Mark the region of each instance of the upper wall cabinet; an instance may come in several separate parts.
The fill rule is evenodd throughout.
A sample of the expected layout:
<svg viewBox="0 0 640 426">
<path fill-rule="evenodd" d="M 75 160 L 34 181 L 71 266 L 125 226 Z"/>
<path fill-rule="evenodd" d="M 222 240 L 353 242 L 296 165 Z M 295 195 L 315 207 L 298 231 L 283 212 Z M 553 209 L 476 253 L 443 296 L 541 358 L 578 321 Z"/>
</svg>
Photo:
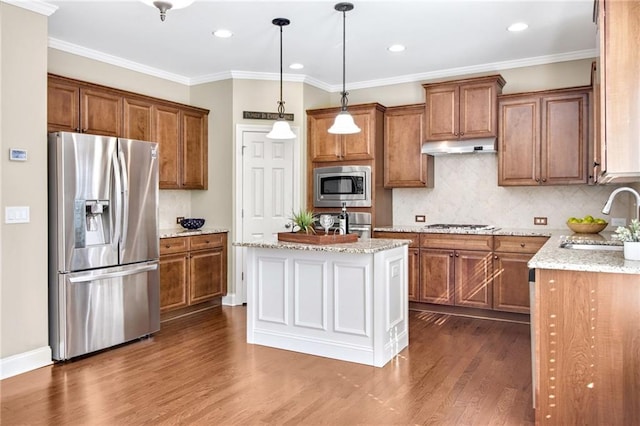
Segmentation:
<svg viewBox="0 0 640 426">
<path fill-rule="evenodd" d="M 637 47 L 640 40 L 640 3 L 636 1 L 622 1 L 598 0 L 596 4 L 594 17 L 598 28 L 597 44 L 599 48 L 594 76 L 594 87 L 596 104 L 594 108 L 595 127 L 594 152 L 594 178 L 599 183 L 616 183 L 640 181 L 640 79 L 637 74 L 640 69 L 640 51 Z"/>
<path fill-rule="evenodd" d="M 332 126 L 336 116 L 340 111 L 340 107 L 312 110 L 307 110 L 307 123 L 309 156 L 312 162 L 324 162 L 347 161 L 370 160 L 374 159 L 374 136 L 376 132 L 377 113 L 384 112 L 385 107 L 378 104 L 351 105 L 348 110 L 357 126 L 362 130 L 358 134 L 340 135 L 328 133 L 328 129 Z"/>
<path fill-rule="evenodd" d="M 499 123 L 498 154 L 499 163 L 498 174 L 499 186 L 519 186 L 565 184 L 587 184 L 587 162 L 589 135 L 589 99 L 591 92 L 591 87 L 576 88 L 500 96 L 499 106 L 500 110 Z"/>
<path fill-rule="evenodd" d="M 497 97 L 501 92 L 506 81 L 499 75 L 453 81 L 441 83 L 424 84 L 426 117 L 425 126 L 426 131 L 425 140 L 432 141 L 457 140 L 496 137 L 497 121 Z"/>
<path fill-rule="evenodd" d="M 54 75 L 48 75 L 48 131 L 62 131 L 79 132 L 157 142 L 159 146 L 159 188 L 164 189 L 207 189 L 208 141 L 208 110 L 88 83 Z"/>
<path fill-rule="evenodd" d="M 108 136 L 121 136 L 123 103 L 123 96 L 114 91 L 95 87 L 86 86 L 53 76 L 48 76 L 48 131 L 65 131 L 87 133 Z"/>
<path fill-rule="evenodd" d="M 389 107 L 385 112 L 384 139 L 384 188 L 409 187 L 433 187 L 434 181 L 434 161 L 433 156 L 421 153 L 421 148 L 424 141 L 424 104 Z"/>
</svg>

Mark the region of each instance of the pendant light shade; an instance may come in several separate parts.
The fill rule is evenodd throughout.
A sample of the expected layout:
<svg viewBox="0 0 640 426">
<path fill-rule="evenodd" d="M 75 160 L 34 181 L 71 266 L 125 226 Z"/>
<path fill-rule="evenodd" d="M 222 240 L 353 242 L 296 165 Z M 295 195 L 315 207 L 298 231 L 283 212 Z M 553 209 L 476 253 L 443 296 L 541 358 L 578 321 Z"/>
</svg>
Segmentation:
<svg viewBox="0 0 640 426">
<path fill-rule="evenodd" d="M 270 139 L 292 139 L 296 138 L 284 116 L 285 109 L 284 106 L 284 102 L 282 99 L 283 74 L 282 55 L 282 27 L 290 24 L 289 20 L 285 18 L 276 18 L 271 22 L 275 25 L 280 27 L 280 99 L 278 102 L 278 119 L 274 123 L 271 131 L 265 136 Z"/>
<path fill-rule="evenodd" d="M 195 0 L 142 0 L 146 5 L 154 6 L 160 10 L 160 17 L 161 21 L 165 21 L 166 17 L 166 12 L 171 9 L 179 9 L 184 8 L 192 4 Z"/>
<path fill-rule="evenodd" d="M 334 6 L 335 10 L 342 12 L 343 16 L 343 89 L 341 95 L 341 112 L 337 115 L 333 125 L 328 130 L 329 133 L 336 134 L 350 134 L 359 133 L 361 130 L 355 123 L 352 116 L 347 112 L 347 99 L 348 93 L 346 90 L 346 67 L 345 63 L 346 55 L 346 12 L 351 10 L 354 8 L 353 4 L 344 2 L 343 3 L 339 3 Z"/>
</svg>

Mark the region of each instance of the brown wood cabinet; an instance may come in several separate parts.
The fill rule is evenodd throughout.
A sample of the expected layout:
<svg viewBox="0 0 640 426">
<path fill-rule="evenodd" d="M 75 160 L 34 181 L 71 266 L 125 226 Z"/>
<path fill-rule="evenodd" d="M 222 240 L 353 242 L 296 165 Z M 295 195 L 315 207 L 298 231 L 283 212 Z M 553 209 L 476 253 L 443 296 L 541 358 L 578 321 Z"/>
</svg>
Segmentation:
<svg viewBox="0 0 640 426">
<path fill-rule="evenodd" d="M 376 122 L 381 118 L 376 115 L 378 111 L 383 113 L 385 109 L 381 104 L 351 105 L 348 110 L 357 126 L 362 130 L 358 134 L 340 135 L 328 133 L 328 129 L 332 126 L 336 116 L 340 111 L 340 107 L 314 110 L 307 110 L 307 124 L 309 156 L 312 162 L 324 162 L 370 160 L 374 160 L 375 150 L 375 144 Z"/>
<path fill-rule="evenodd" d="M 208 110 L 132 93 L 50 74 L 48 78 L 48 130 L 79 132 L 151 141 L 159 143 L 159 188 L 164 189 L 208 189 Z"/>
<path fill-rule="evenodd" d="M 160 303 L 161 313 L 201 303 L 226 294 L 227 274 L 227 233 L 217 233 L 183 237 L 163 238 L 160 242 Z"/>
<path fill-rule="evenodd" d="M 407 187 L 434 187 L 434 157 L 420 152 L 424 141 L 424 116 L 425 109 L 424 104 L 410 105 L 387 108 L 384 118 L 385 122 L 384 129 L 384 188 Z"/>
<path fill-rule="evenodd" d="M 629 47 L 637 45 L 640 39 L 640 7 L 637 1 L 625 1 L 597 0 L 594 15 L 598 30 L 597 41 L 599 52 L 596 58 L 594 85 L 596 104 L 594 108 L 595 140 L 594 177 L 598 183 L 623 182 L 635 182 L 640 176 L 640 145 L 637 138 L 640 133 L 640 80 L 637 73 L 640 68 L 640 49 Z"/>
<path fill-rule="evenodd" d="M 515 186 L 567 184 L 587 184 L 589 172 L 587 166 L 589 139 L 589 99 L 591 92 L 591 87 L 575 88 L 499 96 L 500 115 L 499 120 L 498 155 L 499 164 L 498 173 L 498 182 L 500 186 Z"/>
<path fill-rule="evenodd" d="M 493 237 L 488 235 L 433 234 L 420 234 L 420 299 L 424 302 L 483 308 L 492 308 L 492 255 Z"/>
<path fill-rule="evenodd" d="M 350 212 L 371 214 L 372 226 L 386 226 L 392 223 L 392 190 L 384 187 L 384 160 L 383 156 L 384 116 L 385 107 L 377 103 L 364 104 L 349 106 L 349 110 L 362 131 L 354 135 L 331 135 L 327 131 L 341 108 L 330 108 L 311 110 L 307 110 L 307 208 L 317 213 L 337 213 L 341 207 L 327 208 L 316 208 L 313 204 L 313 172 L 315 168 L 347 165 L 352 166 L 371 166 L 371 187 L 372 207 L 363 207 L 351 208 Z"/>
<path fill-rule="evenodd" d="M 48 131 L 65 131 L 87 133 L 108 136 L 121 136 L 123 101 L 122 95 L 109 89 L 78 84 L 70 80 L 48 75 Z"/>
<path fill-rule="evenodd" d="M 527 263 L 540 248 L 544 245 L 548 238 L 544 237 L 509 236 L 494 236 L 493 284 L 493 310 L 521 313 L 527 314 L 530 310 L 528 276 L 529 269 Z"/>
<path fill-rule="evenodd" d="M 534 369 L 536 404 L 535 409 L 536 425 L 640 425 L 640 368 L 638 358 L 640 351 L 640 310 L 637 305 L 640 298 L 639 276 L 635 274 L 536 269 L 535 300 L 533 323 L 536 340 Z"/>
<path fill-rule="evenodd" d="M 506 81 L 499 75 L 490 76 L 438 83 L 423 84 L 425 91 L 425 101 L 426 118 L 425 125 L 426 133 L 425 141 L 459 140 L 492 137 L 497 137 L 497 97 L 501 92 Z"/>
</svg>

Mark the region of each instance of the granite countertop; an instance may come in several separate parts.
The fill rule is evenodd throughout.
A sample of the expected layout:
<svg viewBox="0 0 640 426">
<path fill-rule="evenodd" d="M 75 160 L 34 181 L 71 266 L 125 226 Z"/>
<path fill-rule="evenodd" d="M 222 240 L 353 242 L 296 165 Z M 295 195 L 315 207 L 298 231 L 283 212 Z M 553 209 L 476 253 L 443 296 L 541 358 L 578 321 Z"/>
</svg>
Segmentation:
<svg viewBox="0 0 640 426">
<path fill-rule="evenodd" d="M 224 233 L 229 231 L 225 228 L 203 228 L 196 230 L 191 230 L 180 228 L 175 229 L 160 229 L 159 232 L 160 238 L 165 238 L 180 237 L 201 235 L 205 234 L 209 234 Z"/>
<path fill-rule="evenodd" d="M 640 274 L 640 261 L 625 260 L 622 250 L 587 250 L 562 248 L 561 243 L 565 241 L 576 241 L 588 244 L 609 245 L 621 245 L 621 243 L 611 239 L 612 232 L 605 232 L 594 235 L 571 234 L 565 231 L 554 233 L 549 240 L 534 256 L 528 263 L 530 268 L 566 270 L 594 272 Z"/>
<path fill-rule="evenodd" d="M 313 251 L 354 254 L 370 254 L 399 247 L 410 244 L 411 240 L 393 239 L 374 238 L 372 239 L 360 239 L 356 242 L 350 243 L 328 244 L 317 245 L 275 241 L 237 242 L 232 245 L 237 246 L 258 248 L 281 249 L 308 251 Z"/>
<path fill-rule="evenodd" d="M 552 235 L 553 231 L 547 230 L 527 229 L 505 228 L 500 228 L 472 230 L 467 230 L 458 228 L 450 229 L 428 228 L 424 226 L 410 226 L 401 226 L 375 227 L 372 231 L 385 232 L 408 233 L 421 233 L 444 234 L 486 235 L 527 236 L 544 236 L 548 237 Z"/>
</svg>

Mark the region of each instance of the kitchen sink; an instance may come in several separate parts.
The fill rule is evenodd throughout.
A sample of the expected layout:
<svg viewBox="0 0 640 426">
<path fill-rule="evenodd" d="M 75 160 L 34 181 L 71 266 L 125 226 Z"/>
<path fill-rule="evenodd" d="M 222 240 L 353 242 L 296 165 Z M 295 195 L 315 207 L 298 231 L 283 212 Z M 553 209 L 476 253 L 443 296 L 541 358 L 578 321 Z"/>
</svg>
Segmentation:
<svg viewBox="0 0 640 426">
<path fill-rule="evenodd" d="M 571 249 L 588 250 L 594 250 L 617 251 L 623 251 L 623 246 L 619 244 L 615 244 L 607 243 L 600 244 L 591 242 L 587 243 L 583 243 L 574 241 L 563 241 L 560 245 L 561 248 Z"/>
</svg>

